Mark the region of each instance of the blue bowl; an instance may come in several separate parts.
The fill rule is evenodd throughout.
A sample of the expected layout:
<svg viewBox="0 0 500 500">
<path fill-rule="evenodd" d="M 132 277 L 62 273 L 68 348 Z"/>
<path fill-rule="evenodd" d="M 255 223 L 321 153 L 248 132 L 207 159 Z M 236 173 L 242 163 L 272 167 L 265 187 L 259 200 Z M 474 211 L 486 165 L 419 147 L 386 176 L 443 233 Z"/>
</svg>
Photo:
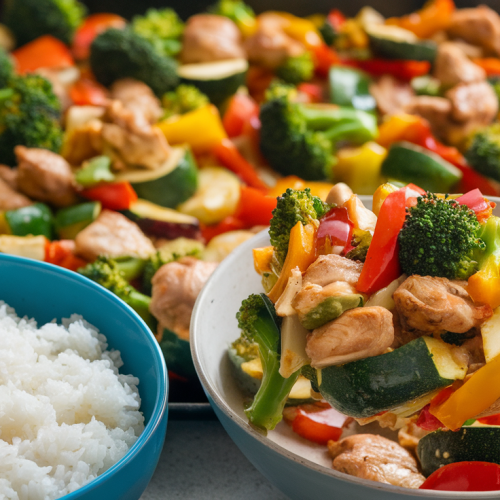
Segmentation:
<svg viewBox="0 0 500 500">
<path fill-rule="evenodd" d="M 142 402 L 141 409 L 145 418 L 145 429 L 136 442 L 122 459 L 97 478 L 78 490 L 63 497 L 66 500 L 107 500 L 112 499 L 137 500 L 145 490 L 157 465 L 165 438 L 167 423 L 168 380 L 165 362 L 157 341 L 145 323 L 132 309 L 110 292 L 79 274 L 46 263 L 8 255 L 0 254 L 0 299 L 15 309 L 18 315 L 34 318 L 40 325 L 51 321 L 55 318 L 58 322 L 74 313 L 81 315 L 107 337 L 110 347 L 120 351 L 124 364 L 119 371 L 139 377 L 139 391 Z"/>
</svg>

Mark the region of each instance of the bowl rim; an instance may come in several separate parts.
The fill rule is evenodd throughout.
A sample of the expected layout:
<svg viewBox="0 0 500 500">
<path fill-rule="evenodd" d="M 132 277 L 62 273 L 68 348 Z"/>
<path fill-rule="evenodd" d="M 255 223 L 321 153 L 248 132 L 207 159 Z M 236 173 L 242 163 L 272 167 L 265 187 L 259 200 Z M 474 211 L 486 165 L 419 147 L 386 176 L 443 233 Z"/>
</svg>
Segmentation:
<svg viewBox="0 0 500 500">
<path fill-rule="evenodd" d="M 377 489 L 388 493 L 432 499 L 460 499 L 475 500 L 498 499 L 499 491 L 481 492 L 463 492 L 411 489 L 358 478 L 315 463 L 287 449 L 264 436 L 233 411 L 231 407 L 222 397 L 210 381 L 210 376 L 201 361 L 201 348 L 199 344 L 205 324 L 200 318 L 201 312 L 211 300 L 213 284 L 219 280 L 232 275 L 230 271 L 238 262 L 240 256 L 254 248 L 265 245 L 268 240 L 268 229 L 264 229 L 253 237 L 238 247 L 219 265 L 209 279 L 198 297 L 193 310 L 190 333 L 191 345 L 191 350 L 195 367 L 201 382 L 210 399 L 211 404 L 216 406 L 243 431 L 247 433 L 262 444 L 268 447 L 283 457 L 314 471 L 333 478 L 360 486 Z M 491 201 L 500 204 L 500 197 L 487 197 Z M 372 196 L 359 196 L 363 202 L 371 200 Z"/>
<path fill-rule="evenodd" d="M 153 348 L 155 361 L 158 365 L 159 370 L 158 385 L 154 407 L 150 418 L 143 431 L 132 446 L 121 459 L 100 475 L 78 489 L 61 497 L 60 500 L 76 500 L 82 495 L 90 493 L 106 481 L 115 473 L 134 459 L 155 433 L 168 412 L 168 394 L 169 390 L 168 373 L 164 357 L 154 335 L 141 317 L 128 305 L 111 292 L 91 280 L 76 272 L 45 262 L 18 256 L 0 253 L 0 263 L 5 262 L 11 265 L 19 265 L 58 274 L 74 282 L 77 286 L 84 285 L 94 290 L 97 294 L 105 297 L 124 309 L 145 335 Z"/>
</svg>

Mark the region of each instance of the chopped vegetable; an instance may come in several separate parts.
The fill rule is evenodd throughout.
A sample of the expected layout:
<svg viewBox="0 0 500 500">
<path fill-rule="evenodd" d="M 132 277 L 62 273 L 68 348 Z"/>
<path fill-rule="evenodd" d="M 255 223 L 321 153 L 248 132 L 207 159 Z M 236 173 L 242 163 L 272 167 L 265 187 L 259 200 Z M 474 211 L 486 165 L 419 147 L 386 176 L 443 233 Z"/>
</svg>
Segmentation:
<svg viewBox="0 0 500 500">
<path fill-rule="evenodd" d="M 187 85 L 181 84 L 174 90 L 163 95 L 162 100 L 162 105 L 165 111 L 164 118 L 168 118 L 171 116 L 184 114 L 188 112 L 193 111 L 208 104 L 209 102 L 208 98 L 195 87 L 191 85 Z"/>
<path fill-rule="evenodd" d="M 113 210 L 124 210 L 129 209 L 133 202 L 137 200 L 137 195 L 128 181 L 123 181 L 105 184 L 101 184 L 88 188 L 87 188 L 80 192 L 81 196 L 87 199 L 100 202 L 103 208 Z"/>
<path fill-rule="evenodd" d="M 283 64 L 276 69 L 276 76 L 286 83 L 297 85 L 300 83 L 308 81 L 312 79 L 314 72 L 314 63 L 311 55 L 309 52 L 305 52 L 301 55 L 288 57 Z"/>
<path fill-rule="evenodd" d="M 103 182 L 112 182 L 115 180 L 115 176 L 111 171 L 111 161 L 109 157 L 105 156 L 100 156 L 93 158 L 87 162 L 76 172 L 75 177 L 76 182 L 81 186 L 86 188 Z"/>
</svg>

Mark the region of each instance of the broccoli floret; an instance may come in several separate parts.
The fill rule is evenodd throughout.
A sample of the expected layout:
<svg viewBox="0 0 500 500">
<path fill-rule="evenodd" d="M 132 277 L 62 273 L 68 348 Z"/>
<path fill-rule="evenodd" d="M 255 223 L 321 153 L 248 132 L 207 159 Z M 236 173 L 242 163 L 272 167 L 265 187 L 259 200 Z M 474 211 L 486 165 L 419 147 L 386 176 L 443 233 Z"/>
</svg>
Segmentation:
<svg viewBox="0 0 500 500">
<path fill-rule="evenodd" d="M 156 333 L 157 321 L 149 310 L 151 298 L 141 293 L 137 290 L 127 281 L 125 272 L 122 272 L 119 261 L 103 256 L 99 256 L 96 261 L 82 268 L 78 269 L 79 273 L 104 287 L 116 295 L 136 311 L 154 333 Z"/>
<path fill-rule="evenodd" d="M 2 48 L 0 48 L 0 89 L 5 87 L 9 84 L 10 80 L 14 75 L 14 64 L 12 58 L 8 52 Z"/>
<path fill-rule="evenodd" d="M 280 362 L 280 328 L 274 307 L 272 303 L 265 294 L 254 294 L 243 301 L 237 316 L 238 324 L 241 330 L 241 337 L 248 341 L 257 343 L 263 368 L 263 376 L 260 387 L 251 405 L 244 411 L 250 422 L 257 427 L 264 430 L 272 430 L 282 418 L 282 412 L 289 394 L 292 388 L 300 374 L 300 369 L 286 379 L 279 374 Z"/>
<path fill-rule="evenodd" d="M 341 140 L 356 143 L 363 143 L 376 137 L 378 130 L 375 116 L 362 111 L 330 105 L 311 105 L 295 102 L 296 90 L 290 86 L 277 84 L 272 86 L 267 94 L 267 101 L 262 106 L 260 112 L 261 129 L 260 136 L 260 149 L 266 159 L 275 170 L 284 175 L 296 175 L 307 180 L 322 180 L 331 178 L 334 161 L 334 145 Z"/>
<path fill-rule="evenodd" d="M 252 25 L 255 21 L 255 13 L 251 7 L 240 0 L 218 0 L 220 1 L 208 8 L 208 11 L 213 14 L 227 17 L 237 24 L 239 26 L 245 26 Z"/>
<path fill-rule="evenodd" d="M 3 23 L 9 27 L 15 36 L 18 45 L 23 45 L 43 35 L 50 34 L 67 44 L 71 43 L 75 31 L 81 23 L 86 12 L 84 5 L 76 0 L 5 0 L 4 5 L 4 12 Z"/>
<path fill-rule="evenodd" d="M 176 71 L 177 64 L 174 59 L 162 56 L 153 48 L 149 42 L 129 29 L 109 29 L 97 36 L 91 46 L 90 62 L 91 68 L 98 81 L 107 87 L 119 79 L 129 77 L 139 80 L 145 83 L 160 97 L 177 86 L 179 81 Z"/>
<path fill-rule="evenodd" d="M 319 198 L 311 195 L 309 187 L 304 190 L 296 190 L 289 188 L 283 195 L 277 198 L 277 205 L 272 214 L 269 232 L 271 243 L 274 247 L 275 256 L 279 264 L 282 266 L 287 255 L 291 229 L 299 222 L 306 225 L 318 219 L 328 211 L 329 206 Z"/>
<path fill-rule="evenodd" d="M 496 123 L 482 129 L 473 135 L 468 149 L 465 154 L 466 159 L 475 170 L 484 175 L 500 181 L 500 123 Z"/>
<path fill-rule="evenodd" d="M 209 103 L 210 102 L 207 96 L 200 91 L 197 87 L 190 85 L 180 84 L 174 91 L 168 92 L 162 97 L 162 103 L 165 113 L 164 118 L 189 112 L 199 108 Z"/>
<path fill-rule="evenodd" d="M 45 79 L 37 75 L 28 75 L 10 78 L 9 86 L 0 90 L 0 157 L 3 163 L 14 165 L 16 160 L 13 149 L 18 145 L 48 149 L 57 153 L 61 147 L 63 133 L 60 124 L 61 109 L 59 101 L 52 90 L 52 85 Z"/>
<path fill-rule="evenodd" d="M 132 30 L 150 43 L 161 56 L 176 56 L 181 50 L 182 44 L 180 39 L 184 30 L 184 24 L 173 9 L 169 8 L 161 9 L 147 9 L 145 16 L 137 16 L 133 18 L 131 26 Z"/>
<path fill-rule="evenodd" d="M 296 85 L 302 82 L 309 81 L 313 77 L 314 71 L 314 63 L 310 52 L 306 52 L 301 55 L 288 57 L 283 64 L 276 69 L 276 76 L 285 82 Z"/>
<path fill-rule="evenodd" d="M 398 239 L 400 246 L 399 259 L 403 272 L 409 275 L 416 274 L 424 276 L 444 277 L 451 279 L 466 279 L 477 270 L 478 264 L 473 258 L 473 252 L 486 248 L 485 244 L 478 236 L 480 225 L 473 211 L 466 206 L 450 199 L 442 199 L 433 194 L 429 193 L 418 198 L 417 205 L 408 209 L 403 227 L 400 232 Z"/>
<path fill-rule="evenodd" d="M 245 337 L 240 337 L 230 345 L 239 357 L 240 357 L 246 361 L 250 361 L 257 358 L 259 355 L 259 348 L 257 343 Z"/>
<path fill-rule="evenodd" d="M 354 248 L 346 254 L 346 258 L 357 261 L 365 262 L 367 253 L 372 239 L 372 234 L 368 231 L 358 229 L 354 229 L 351 244 Z"/>
</svg>

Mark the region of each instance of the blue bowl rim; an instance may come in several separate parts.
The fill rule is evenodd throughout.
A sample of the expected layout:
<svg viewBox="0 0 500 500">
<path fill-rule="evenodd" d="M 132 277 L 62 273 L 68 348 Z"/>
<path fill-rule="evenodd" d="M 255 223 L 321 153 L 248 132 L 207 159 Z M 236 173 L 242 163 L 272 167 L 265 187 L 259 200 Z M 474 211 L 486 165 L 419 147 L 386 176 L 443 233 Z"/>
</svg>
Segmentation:
<svg viewBox="0 0 500 500">
<path fill-rule="evenodd" d="M 77 273 L 52 264 L 27 258 L 0 253 L 0 263 L 4 261 L 14 265 L 20 265 L 37 269 L 43 269 L 70 279 L 78 284 L 82 284 L 90 287 L 99 295 L 104 296 L 126 311 L 146 335 L 153 348 L 155 354 L 154 358 L 159 367 L 160 376 L 158 380 L 158 386 L 154 408 L 150 419 L 135 443 L 121 459 L 103 473 L 82 487 L 60 498 L 66 500 L 75 500 L 84 494 L 90 493 L 111 477 L 117 471 L 133 460 L 155 433 L 163 419 L 167 417 L 169 384 L 168 383 L 168 373 L 164 357 L 157 341 L 150 329 L 139 315 L 133 309 L 111 292 L 89 279 Z"/>
<path fill-rule="evenodd" d="M 460 500 L 458 499 L 476 500 L 499 499 L 499 491 L 483 492 L 463 492 L 411 489 L 376 482 L 351 476 L 315 463 L 290 451 L 264 436 L 238 415 L 234 411 L 210 382 L 210 376 L 202 364 L 198 355 L 201 350 L 198 339 L 202 334 L 204 324 L 200 319 L 200 312 L 210 301 L 210 295 L 212 291 L 212 283 L 231 275 L 230 270 L 237 265 L 240 256 L 254 248 L 263 244 L 262 238 L 268 234 L 268 229 L 265 229 L 234 250 L 216 269 L 207 282 L 198 297 L 193 310 L 190 333 L 191 351 L 196 371 L 205 391 L 209 396 L 210 403 L 216 406 L 225 416 L 231 420 L 244 432 L 248 434 L 265 446 L 270 448 L 285 459 L 294 462 L 318 473 L 346 482 L 372 489 L 377 489 L 388 493 L 432 499 Z M 372 202 L 372 196 L 362 196 L 361 200 L 366 204 Z M 500 205 L 500 197 L 488 197 L 488 199 Z"/>
</svg>

